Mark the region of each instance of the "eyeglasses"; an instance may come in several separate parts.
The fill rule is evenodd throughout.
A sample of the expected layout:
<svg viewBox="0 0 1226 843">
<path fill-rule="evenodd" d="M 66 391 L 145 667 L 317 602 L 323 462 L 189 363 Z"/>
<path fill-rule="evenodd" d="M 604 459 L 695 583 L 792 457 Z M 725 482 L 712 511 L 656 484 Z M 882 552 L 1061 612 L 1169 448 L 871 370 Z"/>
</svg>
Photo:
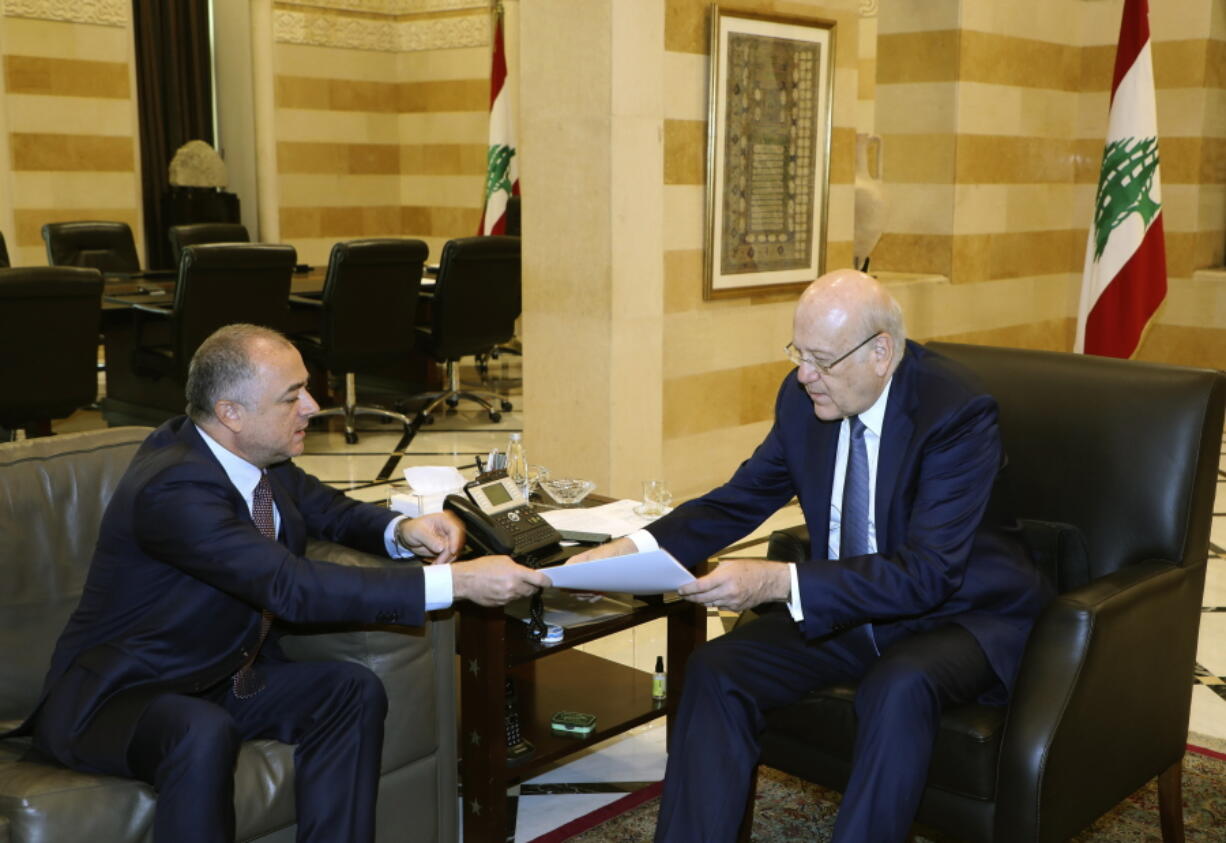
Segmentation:
<svg viewBox="0 0 1226 843">
<path fill-rule="evenodd" d="M 795 365 L 808 365 L 818 370 L 824 375 L 829 375 L 832 369 L 881 334 L 883 331 L 877 331 L 851 349 L 828 364 L 819 363 L 811 354 L 803 352 L 790 342 L 785 348 L 786 357 Z"/>
</svg>

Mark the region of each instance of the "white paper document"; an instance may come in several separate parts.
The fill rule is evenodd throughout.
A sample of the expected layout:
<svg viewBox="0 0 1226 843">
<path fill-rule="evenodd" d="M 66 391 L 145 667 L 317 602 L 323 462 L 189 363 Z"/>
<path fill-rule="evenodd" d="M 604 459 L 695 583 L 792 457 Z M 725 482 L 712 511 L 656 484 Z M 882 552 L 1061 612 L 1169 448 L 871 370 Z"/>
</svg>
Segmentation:
<svg viewBox="0 0 1226 843">
<path fill-rule="evenodd" d="M 661 549 L 544 568 L 540 571 L 548 576 L 555 587 L 582 590 L 624 592 L 634 594 L 656 594 L 675 590 L 681 585 L 695 579 L 692 573 L 684 567 L 667 551 Z"/>
<path fill-rule="evenodd" d="M 639 530 L 652 522 L 656 518 L 642 516 L 634 512 L 634 508 L 639 505 L 638 501 L 625 499 L 594 507 L 583 507 L 540 511 L 541 516 L 555 528 L 608 534 L 614 539 Z"/>
</svg>

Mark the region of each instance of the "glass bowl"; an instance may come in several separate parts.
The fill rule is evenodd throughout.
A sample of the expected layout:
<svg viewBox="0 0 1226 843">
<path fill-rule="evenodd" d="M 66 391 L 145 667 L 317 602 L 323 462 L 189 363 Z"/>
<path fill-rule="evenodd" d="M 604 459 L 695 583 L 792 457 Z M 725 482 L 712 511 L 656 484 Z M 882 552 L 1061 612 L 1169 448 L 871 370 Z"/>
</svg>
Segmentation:
<svg viewBox="0 0 1226 843">
<path fill-rule="evenodd" d="M 595 482 L 576 478 L 558 477 L 556 478 L 545 478 L 540 481 L 541 486 L 556 503 L 563 505 L 574 505 L 582 501 L 595 487 Z"/>
</svg>

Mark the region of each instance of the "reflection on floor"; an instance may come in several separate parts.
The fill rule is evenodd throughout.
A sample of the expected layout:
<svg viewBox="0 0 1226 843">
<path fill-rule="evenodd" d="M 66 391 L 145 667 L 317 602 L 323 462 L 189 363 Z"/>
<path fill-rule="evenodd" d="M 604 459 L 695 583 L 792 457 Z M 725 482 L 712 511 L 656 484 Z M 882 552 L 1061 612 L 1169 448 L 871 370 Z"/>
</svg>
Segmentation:
<svg viewBox="0 0 1226 843">
<path fill-rule="evenodd" d="M 338 429 L 309 432 L 306 453 L 297 461 L 306 470 L 362 500 L 385 502 L 391 482 L 402 479 L 401 469 L 410 465 L 453 465 L 469 476 L 475 469 L 475 457 L 505 446 L 510 432 L 522 430 L 522 393 L 518 390 L 519 358 L 506 358 L 494 364 L 492 388 L 510 395 L 516 406 L 493 425 L 482 412 L 462 406 L 423 429 L 402 453 L 392 454 L 402 435 L 398 426 L 367 418 L 360 420 L 360 442 L 348 446 Z M 521 785 L 511 796 L 519 805 L 515 841 L 529 841 L 663 776 L 665 760 L 663 721 L 657 720 L 617 738 L 594 746 L 560 766 Z M 1190 727 L 1190 742 L 1226 752 L 1226 443 L 1224 439 L 1216 497 L 1196 671 Z M 646 684 L 657 656 L 665 652 L 664 624 L 660 621 L 629 630 L 583 647 L 586 651 L 643 670 Z M 743 556 L 764 556 L 766 538 L 772 529 L 801 523 L 800 511 L 793 505 L 779 512 L 750 537 L 760 542 L 737 552 Z M 85 411 L 55 425 L 57 432 L 102 426 L 98 413 Z M 733 616 L 713 613 L 709 618 L 708 637 L 722 635 Z M 396 463 L 389 480 L 374 480 L 387 465 L 391 455 Z M 466 380 L 476 375 L 466 370 Z"/>
</svg>

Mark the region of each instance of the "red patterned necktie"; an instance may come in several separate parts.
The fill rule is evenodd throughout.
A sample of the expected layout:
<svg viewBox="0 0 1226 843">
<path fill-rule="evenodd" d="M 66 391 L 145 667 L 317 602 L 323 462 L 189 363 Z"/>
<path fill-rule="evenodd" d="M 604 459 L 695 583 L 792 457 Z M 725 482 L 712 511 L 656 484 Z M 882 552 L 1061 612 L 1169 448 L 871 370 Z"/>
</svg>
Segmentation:
<svg viewBox="0 0 1226 843">
<path fill-rule="evenodd" d="M 273 614 L 265 608 L 261 613 L 261 621 L 258 639 L 247 659 L 233 677 L 233 692 L 236 698 L 245 699 L 255 695 L 265 688 L 263 679 L 254 668 L 254 662 L 271 627 Z M 264 470 L 253 494 L 252 513 L 254 523 L 265 537 L 276 540 L 271 484 Z"/>
</svg>

